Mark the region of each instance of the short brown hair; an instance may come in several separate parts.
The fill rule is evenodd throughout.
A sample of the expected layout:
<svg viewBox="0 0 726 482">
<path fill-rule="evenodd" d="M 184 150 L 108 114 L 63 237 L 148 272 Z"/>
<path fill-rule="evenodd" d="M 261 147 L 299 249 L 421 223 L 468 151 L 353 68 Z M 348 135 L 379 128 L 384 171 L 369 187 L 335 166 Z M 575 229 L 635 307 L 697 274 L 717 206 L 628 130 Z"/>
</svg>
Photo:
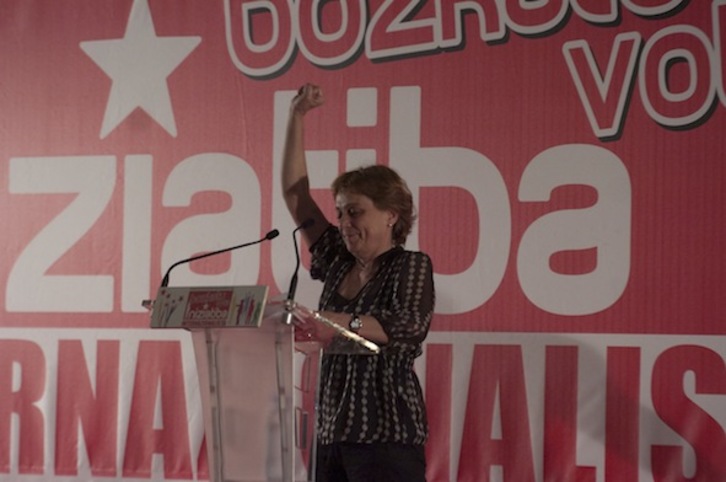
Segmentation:
<svg viewBox="0 0 726 482">
<path fill-rule="evenodd" d="M 377 209 L 394 211 L 399 217 L 393 228 L 393 242 L 398 245 L 403 245 L 412 228 L 416 218 L 412 195 L 406 183 L 396 171 L 385 165 L 370 165 L 346 172 L 338 176 L 331 185 L 334 197 L 343 192 L 353 193 L 366 196 L 372 200 Z"/>
</svg>

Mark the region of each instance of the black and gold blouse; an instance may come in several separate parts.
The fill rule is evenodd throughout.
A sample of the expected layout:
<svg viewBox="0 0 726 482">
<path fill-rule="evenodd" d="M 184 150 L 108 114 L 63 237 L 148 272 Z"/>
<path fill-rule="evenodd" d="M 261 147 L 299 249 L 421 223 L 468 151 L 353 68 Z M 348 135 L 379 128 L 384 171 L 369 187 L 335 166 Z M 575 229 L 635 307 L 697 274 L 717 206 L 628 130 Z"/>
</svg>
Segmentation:
<svg viewBox="0 0 726 482">
<path fill-rule="evenodd" d="M 381 442 L 403 443 L 421 445 L 427 440 L 428 428 L 422 391 L 413 367 L 414 359 L 422 354 L 422 343 L 427 334 L 433 314 L 435 295 L 431 260 L 426 254 L 395 247 L 378 257 L 378 271 L 353 299 L 342 298 L 337 289 L 356 260 L 347 250 L 338 229 L 331 225 L 311 248 L 312 257 L 311 276 L 325 282 L 318 309 L 373 316 L 380 322 L 389 339 L 379 354 L 342 354 L 338 348 L 346 342 L 336 339 L 324 354 L 321 367 L 320 406 L 318 414 L 318 441 L 323 444 L 338 442 L 366 443 Z"/>
</svg>

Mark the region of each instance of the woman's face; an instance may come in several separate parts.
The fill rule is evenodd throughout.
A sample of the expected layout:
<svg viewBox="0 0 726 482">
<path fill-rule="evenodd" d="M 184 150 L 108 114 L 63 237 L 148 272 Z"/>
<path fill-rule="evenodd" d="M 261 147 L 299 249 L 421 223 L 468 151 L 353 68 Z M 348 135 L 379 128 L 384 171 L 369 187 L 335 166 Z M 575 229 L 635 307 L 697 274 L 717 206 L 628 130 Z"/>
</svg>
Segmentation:
<svg viewBox="0 0 726 482">
<path fill-rule="evenodd" d="M 370 198 L 364 195 L 342 191 L 335 198 L 336 211 L 339 223 L 339 229 L 347 249 L 356 257 L 364 261 L 370 261 L 379 255 L 389 250 L 393 246 L 392 233 L 392 227 L 397 219 L 397 215 L 391 211 L 378 209 Z"/>
</svg>

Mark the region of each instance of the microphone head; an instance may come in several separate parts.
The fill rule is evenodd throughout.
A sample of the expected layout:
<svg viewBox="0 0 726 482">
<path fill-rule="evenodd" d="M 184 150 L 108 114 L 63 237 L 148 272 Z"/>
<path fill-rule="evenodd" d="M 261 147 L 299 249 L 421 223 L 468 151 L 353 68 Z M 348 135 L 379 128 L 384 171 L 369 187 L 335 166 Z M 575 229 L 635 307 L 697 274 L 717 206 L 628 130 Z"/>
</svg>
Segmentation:
<svg viewBox="0 0 726 482">
<path fill-rule="evenodd" d="M 279 231 L 277 229 L 273 229 L 266 234 L 265 237 L 266 240 L 271 240 L 275 238 L 279 235 Z"/>
<path fill-rule="evenodd" d="M 313 218 L 307 218 L 299 227 L 299 229 L 306 229 L 314 225 L 315 223 L 315 219 Z"/>
</svg>

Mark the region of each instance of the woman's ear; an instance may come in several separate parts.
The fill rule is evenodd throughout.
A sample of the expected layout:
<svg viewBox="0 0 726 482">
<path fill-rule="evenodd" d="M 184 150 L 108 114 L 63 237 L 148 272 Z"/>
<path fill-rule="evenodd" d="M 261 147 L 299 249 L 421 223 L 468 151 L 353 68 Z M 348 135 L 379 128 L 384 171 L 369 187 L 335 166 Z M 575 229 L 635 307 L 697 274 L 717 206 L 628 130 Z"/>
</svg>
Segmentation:
<svg viewBox="0 0 726 482">
<path fill-rule="evenodd" d="M 393 226 L 395 225 L 399 218 L 399 214 L 393 211 L 388 211 L 388 226 L 392 227 Z"/>
</svg>

